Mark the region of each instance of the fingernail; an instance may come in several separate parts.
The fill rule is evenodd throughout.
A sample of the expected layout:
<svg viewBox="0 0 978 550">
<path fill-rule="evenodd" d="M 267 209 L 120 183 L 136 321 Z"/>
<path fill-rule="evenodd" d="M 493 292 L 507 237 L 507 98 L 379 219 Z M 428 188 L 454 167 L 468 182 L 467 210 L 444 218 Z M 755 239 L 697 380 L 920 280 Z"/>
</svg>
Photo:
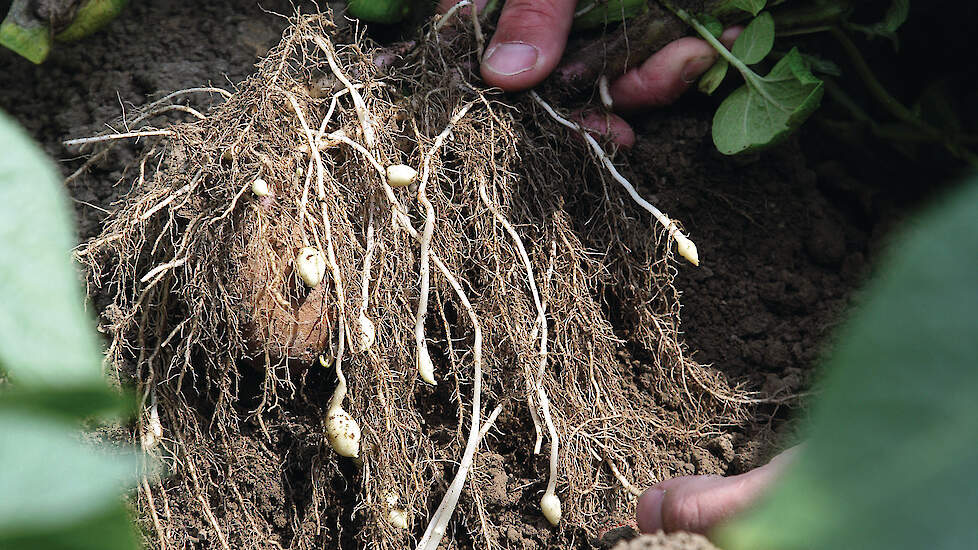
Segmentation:
<svg viewBox="0 0 978 550">
<path fill-rule="evenodd" d="M 715 57 L 711 56 L 700 56 L 688 61 L 682 70 L 681 77 L 684 82 L 688 84 L 693 82 L 707 70 L 712 66 L 715 61 Z"/>
<path fill-rule="evenodd" d="M 653 533 L 662 529 L 662 506 L 665 494 L 665 490 L 652 487 L 645 491 L 639 499 L 636 511 L 636 518 L 639 531 L 645 533 Z"/>
<path fill-rule="evenodd" d="M 484 63 L 487 68 L 495 73 L 505 76 L 516 75 L 531 70 L 536 65 L 539 55 L 539 51 L 535 46 L 522 42 L 507 42 L 495 46 L 486 53 Z"/>
</svg>

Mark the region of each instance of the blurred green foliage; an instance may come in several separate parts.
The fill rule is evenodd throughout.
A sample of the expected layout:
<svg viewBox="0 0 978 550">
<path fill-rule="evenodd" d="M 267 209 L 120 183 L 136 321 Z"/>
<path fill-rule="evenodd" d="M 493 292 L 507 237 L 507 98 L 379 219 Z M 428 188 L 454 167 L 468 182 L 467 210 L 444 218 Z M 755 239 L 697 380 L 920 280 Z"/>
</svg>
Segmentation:
<svg viewBox="0 0 978 550">
<path fill-rule="evenodd" d="M 70 259 L 74 240 L 70 212 L 61 181 L 52 164 L 23 131 L 5 115 L 0 113 L 0 238 L 0 374 L 0 548 L 7 550 L 85 549 L 124 550 L 139 548 L 139 539 L 120 495 L 139 478 L 139 462 L 132 450 L 111 448 L 86 440 L 80 428 L 83 419 L 126 414 L 125 400 L 109 389 L 101 374 L 101 353 L 92 322 L 85 310 L 79 277 Z"/>
<path fill-rule="evenodd" d="M 978 543 L 978 431 L 978 179 L 911 223 L 902 239 L 892 246 L 890 259 L 879 266 L 878 277 L 862 297 L 862 305 L 842 330 L 811 418 L 806 446 L 771 496 L 757 510 L 720 533 L 720 545 L 727 550 L 809 550 L 855 548 L 866 550 L 975 548 Z"/>
</svg>

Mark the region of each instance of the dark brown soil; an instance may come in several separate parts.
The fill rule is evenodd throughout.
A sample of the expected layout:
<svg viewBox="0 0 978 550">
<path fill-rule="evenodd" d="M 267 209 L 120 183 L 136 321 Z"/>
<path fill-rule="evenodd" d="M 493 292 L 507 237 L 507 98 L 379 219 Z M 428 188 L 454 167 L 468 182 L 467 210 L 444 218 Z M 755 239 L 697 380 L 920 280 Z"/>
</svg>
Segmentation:
<svg viewBox="0 0 978 550">
<path fill-rule="evenodd" d="M 637 122 L 638 144 L 627 156 L 627 175 L 667 213 L 683 221 L 699 248 L 702 265 L 698 269 L 681 264 L 677 284 L 683 293 L 683 321 L 687 343 L 699 362 L 711 363 L 725 375 L 770 400 L 809 389 L 816 360 L 827 348 L 827 339 L 875 256 L 881 227 L 890 227 L 893 218 L 885 200 L 867 203 L 865 189 L 851 186 L 852 177 L 845 165 L 828 161 L 822 152 L 806 155 L 796 139 L 762 155 L 744 159 L 724 158 L 714 151 L 708 132 L 712 100 L 686 98 L 674 107 L 649 114 Z M 286 21 L 272 12 L 291 14 L 292 6 L 282 0 L 197 2 L 168 1 L 134 4 L 106 30 L 75 46 L 61 46 L 43 66 L 36 67 L 6 51 L 0 51 L 0 106 L 22 123 L 60 163 L 66 176 L 82 164 L 59 144 L 64 139 L 94 134 L 132 105 L 141 105 L 169 91 L 211 83 L 228 89 L 251 73 L 256 58 L 277 42 Z M 319 547 L 337 547 L 350 538 L 352 508 L 339 510 L 329 525 L 293 524 L 292 507 L 303 508 L 309 487 L 310 442 L 320 437 L 320 427 L 301 424 L 285 409 L 270 445 L 258 425 L 241 429 L 240 454 L 248 469 L 236 472 L 247 502 L 252 503 L 269 529 L 255 532 L 287 547 L 301 533 L 333 533 L 316 539 Z M 673 474 L 736 474 L 763 463 L 789 435 L 791 413 L 779 404 L 754 405 L 750 421 L 719 433 L 701 447 L 672 449 Z M 534 548 L 552 542 L 537 519 L 527 519 L 520 501 L 522 479 L 508 477 L 501 463 L 526 454 L 514 449 L 511 457 L 493 454 L 479 458 L 493 484 L 488 508 L 504 518 L 497 542 L 504 546 Z M 69 185 L 83 239 L 97 234 L 105 214 L 124 190 L 115 185 L 136 150 L 118 146 L 109 158 Z M 181 537 L 190 548 L 219 548 L 195 502 L 168 502 L 173 514 L 186 518 Z M 641 349 L 622 355 L 634 364 L 634 382 L 640 390 L 654 391 L 651 369 L 644 367 Z M 236 523 L 236 502 L 215 511 L 230 531 L 252 529 Z M 342 492 L 345 477 L 337 474 L 331 482 Z M 599 527 L 614 534 L 618 523 Z M 629 510 L 617 514 L 627 524 Z M 499 425 L 514 426 L 504 415 Z"/>
</svg>

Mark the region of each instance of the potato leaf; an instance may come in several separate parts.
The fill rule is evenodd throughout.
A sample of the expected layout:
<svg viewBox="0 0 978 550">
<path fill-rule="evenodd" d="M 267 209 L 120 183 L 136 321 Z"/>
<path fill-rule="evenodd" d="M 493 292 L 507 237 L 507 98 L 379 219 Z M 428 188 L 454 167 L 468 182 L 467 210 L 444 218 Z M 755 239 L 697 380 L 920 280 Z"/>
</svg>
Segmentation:
<svg viewBox="0 0 978 550">
<path fill-rule="evenodd" d="M 404 0 L 347 0 L 347 12 L 352 16 L 365 21 L 386 24 L 396 23 L 402 20 L 410 13 L 411 7 L 411 2 Z"/>
<path fill-rule="evenodd" d="M 722 82 L 726 75 L 729 67 L 729 62 L 724 58 L 720 57 L 701 77 L 698 84 L 698 89 L 702 92 L 708 95 L 712 95 Z"/>
<path fill-rule="evenodd" d="M 812 412 L 806 445 L 770 496 L 752 513 L 721 531 L 718 545 L 728 550 L 815 550 L 849 548 L 888 550 L 899 548 L 973 548 L 978 540 L 978 489 L 978 369 L 974 368 L 978 351 L 978 221 L 978 182 L 972 180 L 971 185 L 944 200 L 942 206 L 910 224 L 908 233 L 891 248 L 892 254 L 878 269 L 879 276 L 863 295 L 859 312 L 846 324 L 827 367 L 823 390 Z"/>
<path fill-rule="evenodd" d="M 721 35 L 724 29 L 723 23 L 719 19 L 708 13 L 697 14 L 696 17 L 713 36 L 719 38 Z"/>
<path fill-rule="evenodd" d="M 766 57 L 773 47 L 775 36 L 775 21 L 769 12 L 764 12 L 751 21 L 734 43 L 731 52 L 744 63 L 748 65 L 758 63 Z"/>
<path fill-rule="evenodd" d="M 0 410 L 0 519 L 0 537 L 26 533 L 37 533 L 60 529 L 101 513 L 119 503 L 121 491 L 134 485 L 139 475 L 139 460 L 132 451 L 110 453 L 81 441 L 76 429 L 64 423 L 26 412 Z"/>
<path fill-rule="evenodd" d="M 731 94 L 719 107 L 714 117 L 712 131 L 715 144 L 722 153 L 730 155 L 755 149 L 775 143 L 800 126 L 818 106 L 823 93 L 823 82 L 811 74 L 797 50 L 793 49 L 776 64 L 767 76 L 761 77 L 742 64 L 733 63 L 744 76 L 746 83 Z"/>
<path fill-rule="evenodd" d="M 727 0 L 717 3 L 713 8 L 714 15 L 728 15 L 737 11 L 742 11 L 747 12 L 754 16 L 763 10 L 767 3 L 767 0 Z"/>
<path fill-rule="evenodd" d="M 60 178 L 51 162 L 20 128 L 0 112 L 0 208 L 0 323 L 0 370 L 9 374 L 11 380 L 26 386 L 75 387 L 86 385 L 104 386 L 101 376 L 101 354 L 92 322 L 84 310 L 84 299 L 77 274 L 70 260 L 74 234 L 70 211 Z"/>
<path fill-rule="evenodd" d="M 889 39 L 893 44 L 894 49 L 897 49 L 899 44 L 896 32 L 903 24 L 909 16 L 910 4 L 909 0 L 892 0 L 882 20 L 876 23 L 868 25 L 863 25 L 852 23 L 848 23 L 848 27 L 852 29 L 866 34 L 868 38 L 879 37 L 883 37 Z"/>
</svg>

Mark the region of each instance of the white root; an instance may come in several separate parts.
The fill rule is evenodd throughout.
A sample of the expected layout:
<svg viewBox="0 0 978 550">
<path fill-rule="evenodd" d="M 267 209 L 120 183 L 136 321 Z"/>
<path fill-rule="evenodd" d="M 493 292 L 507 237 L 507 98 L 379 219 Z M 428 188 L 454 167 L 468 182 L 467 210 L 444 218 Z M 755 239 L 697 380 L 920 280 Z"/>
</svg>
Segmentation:
<svg viewBox="0 0 978 550">
<path fill-rule="evenodd" d="M 326 55 L 327 61 L 334 75 L 348 89 L 355 106 L 356 111 L 364 134 L 364 139 L 369 149 L 375 148 L 375 134 L 369 110 L 367 108 L 362 96 L 354 85 L 348 80 L 343 72 L 338 65 L 333 52 L 331 48 L 324 39 L 318 36 L 311 36 L 314 41 Z M 315 149 L 315 144 L 310 142 L 310 147 Z"/>
<path fill-rule="evenodd" d="M 601 101 L 606 110 L 611 111 L 613 108 L 613 99 L 610 93 L 609 84 L 609 80 L 606 75 L 602 75 L 598 81 L 598 90 Z"/>
<path fill-rule="evenodd" d="M 366 314 L 369 304 L 369 293 L 371 262 L 375 246 L 374 235 L 374 218 L 373 214 L 374 204 L 373 196 L 368 203 L 368 220 L 366 234 L 365 253 L 361 281 L 361 302 L 358 321 L 360 326 L 360 353 L 367 350 L 374 344 L 376 328 Z"/>
<path fill-rule="evenodd" d="M 436 550 L 442 538 L 447 530 L 447 526 L 456 507 L 477 449 L 481 440 L 479 436 L 480 431 L 482 379 L 482 334 L 480 322 L 461 285 L 437 256 L 432 255 L 432 259 L 442 272 L 448 282 L 454 290 L 467 313 L 473 326 L 474 335 L 473 354 L 473 366 L 474 370 L 471 426 L 466 446 L 455 477 L 434 514 L 417 548 L 425 550 Z"/>
<path fill-rule="evenodd" d="M 137 131 L 104 135 L 84 138 L 80 138 L 63 141 L 63 145 L 67 147 L 78 145 L 83 145 L 123 139 L 157 136 L 173 136 L 174 132 L 167 130 L 147 130 L 145 131 Z"/>
<path fill-rule="evenodd" d="M 615 463 L 609 458 L 605 457 L 604 460 L 608 465 L 614 476 L 625 489 L 628 493 L 637 498 L 642 495 L 642 491 L 629 482 L 620 471 Z"/>
<path fill-rule="evenodd" d="M 421 540 L 416 548 L 420 550 L 437 550 L 440 542 L 447 530 L 447 526 L 455 510 L 468 473 L 472 466 L 474 454 L 481 442 L 482 432 L 480 428 L 482 379 L 482 343 L 483 337 L 479 319 L 459 282 L 438 255 L 433 250 L 429 257 L 453 289 L 466 312 L 473 326 L 474 337 L 473 348 L 473 362 L 474 372 L 471 428 L 457 473 L 432 517 Z M 390 203 L 394 217 L 402 228 L 418 241 L 423 237 L 413 226 L 403 207 L 390 186 L 386 184 L 386 171 L 366 148 L 337 131 L 327 138 L 347 144 L 365 156 L 378 172 L 384 184 L 382 186 L 385 196 Z"/>
<path fill-rule="evenodd" d="M 324 179 L 325 168 L 314 136 L 293 94 L 283 90 L 295 112 L 307 139 L 316 169 L 317 197 L 320 202 L 326 240 L 326 260 L 331 271 L 337 297 L 338 315 L 338 342 L 334 360 L 338 383 L 327 410 L 327 435 L 334 450 L 343 456 L 357 457 L 359 452 L 360 428 L 353 418 L 340 407 L 346 392 L 346 379 L 342 372 L 342 363 L 344 351 L 346 330 L 345 317 L 345 297 L 340 270 L 336 258 L 327 206 Z"/>
<path fill-rule="evenodd" d="M 558 463 L 559 438 L 549 410 L 549 403 L 543 383 L 546 372 L 548 353 L 548 324 L 544 307 L 536 283 L 531 262 L 521 238 L 512 225 L 489 198 L 486 191 L 484 182 L 479 182 L 479 196 L 496 219 L 504 228 L 514 242 L 526 272 L 528 284 L 537 312 L 537 320 L 540 336 L 540 345 L 538 371 L 534 384 L 537 394 L 537 398 L 550 436 L 551 448 L 548 483 L 546 492 L 540 505 L 546 518 L 554 525 L 558 524 L 561 516 L 559 499 L 555 496 L 555 491 Z M 538 438 L 535 453 L 539 451 L 540 438 L 538 430 Z"/>
<path fill-rule="evenodd" d="M 471 0 L 461 0 L 453 5 L 452 7 L 439 17 L 433 28 L 433 32 L 437 38 L 443 28 L 457 12 L 461 8 L 468 6 L 470 7 L 470 16 L 472 23 L 477 46 L 477 56 L 480 60 L 483 56 L 485 43 L 484 35 L 479 18 L 479 9 L 475 2 Z"/>
<path fill-rule="evenodd" d="M 699 266 L 699 260 L 695 244 L 680 231 L 676 222 L 664 215 L 660 210 L 640 196 L 635 188 L 617 169 L 614 164 L 596 140 L 578 124 L 561 116 L 544 100 L 534 91 L 530 91 L 529 95 L 556 121 L 562 125 L 580 133 L 592 150 L 609 172 L 613 178 L 623 186 L 634 201 L 656 218 L 677 242 L 677 252 L 695 266 Z"/>
<path fill-rule="evenodd" d="M 151 404 L 148 410 L 146 420 L 142 426 L 141 445 L 143 451 L 147 452 L 155 448 L 163 440 L 163 431 L 161 422 L 159 417 L 158 408 L 154 390 L 151 394 Z"/>
<path fill-rule="evenodd" d="M 559 498 L 555 494 L 556 487 L 559 447 L 558 434 L 550 413 L 548 395 L 543 391 L 542 382 L 537 385 L 538 398 L 551 441 L 548 484 L 545 492 L 541 500 L 541 508 L 545 516 L 552 525 L 557 526 L 562 516 Z"/>
<path fill-rule="evenodd" d="M 422 167 L 422 173 L 417 193 L 418 200 L 424 208 L 426 213 L 420 246 L 419 274 L 420 280 L 419 298 L 415 320 L 415 335 L 417 350 L 417 365 L 421 378 L 429 384 L 436 384 L 425 335 L 425 324 L 428 303 L 430 283 L 430 269 L 429 260 L 431 249 L 431 241 L 434 230 L 435 209 L 426 194 L 427 185 L 431 175 L 431 158 L 450 134 L 456 124 L 470 109 L 473 103 L 468 103 L 453 115 L 446 127 L 435 139 L 433 144 L 424 157 Z"/>
</svg>

